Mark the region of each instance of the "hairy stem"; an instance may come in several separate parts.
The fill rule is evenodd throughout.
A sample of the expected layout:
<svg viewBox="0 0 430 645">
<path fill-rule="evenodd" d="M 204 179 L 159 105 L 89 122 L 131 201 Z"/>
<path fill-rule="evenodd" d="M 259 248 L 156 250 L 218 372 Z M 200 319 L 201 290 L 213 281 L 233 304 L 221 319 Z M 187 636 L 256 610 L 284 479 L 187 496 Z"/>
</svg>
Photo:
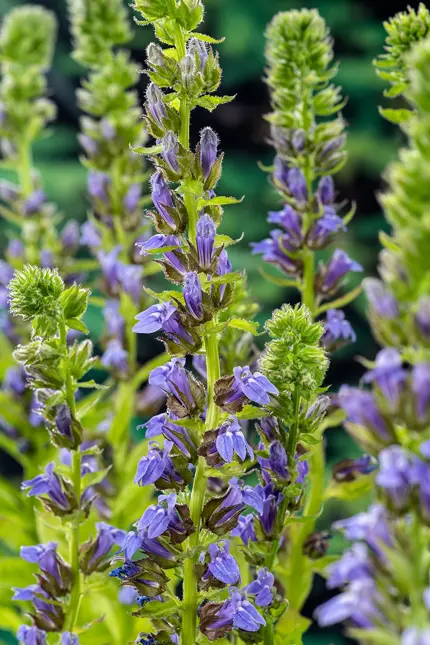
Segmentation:
<svg viewBox="0 0 430 645">
<path fill-rule="evenodd" d="M 196 637 L 198 598 L 197 578 L 194 571 L 195 555 L 185 559 L 184 568 L 184 593 L 182 635 L 182 645 L 195 645 Z M 218 338 L 217 333 L 206 335 L 205 344 L 207 377 L 208 397 L 208 408 L 205 427 L 209 430 L 217 427 L 219 414 L 219 410 L 214 400 L 214 382 L 220 377 L 220 367 Z M 198 549 L 200 536 L 200 523 L 207 483 L 205 458 L 200 457 L 198 461 L 192 489 L 190 504 L 190 515 L 196 531 L 190 536 L 189 543 L 190 549 Z M 212 327 L 216 326 L 217 322 L 216 317 L 212 322 Z"/>
<path fill-rule="evenodd" d="M 72 585 L 69 603 L 66 620 L 66 627 L 68 631 L 73 632 L 78 616 L 81 598 L 81 576 L 79 566 L 79 548 L 80 544 L 79 533 L 80 525 L 79 510 L 71 521 L 70 528 L 70 562 L 72 573 Z M 66 367 L 65 368 L 65 395 L 67 403 L 71 411 L 72 417 L 76 417 L 76 408 L 74 390 L 72 378 L 67 365 L 67 331 L 64 321 L 60 322 L 60 341 L 64 349 Z M 72 451 L 72 481 L 78 505 L 80 506 L 81 494 L 81 454 L 79 449 Z"/>
</svg>

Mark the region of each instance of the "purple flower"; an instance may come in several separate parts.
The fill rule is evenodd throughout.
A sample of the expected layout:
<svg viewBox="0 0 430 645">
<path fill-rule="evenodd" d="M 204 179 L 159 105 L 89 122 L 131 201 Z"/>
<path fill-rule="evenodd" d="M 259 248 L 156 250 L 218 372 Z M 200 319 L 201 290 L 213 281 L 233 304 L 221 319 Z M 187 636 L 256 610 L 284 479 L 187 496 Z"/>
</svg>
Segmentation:
<svg viewBox="0 0 430 645">
<path fill-rule="evenodd" d="M 399 307 L 395 298 L 385 287 L 382 281 L 375 278 L 367 278 L 363 280 L 363 286 L 372 308 L 375 313 L 382 318 L 393 319 L 399 315 Z"/>
<path fill-rule="evenodd" d="M 78 139 L 82 147 L 89 158 L 95 157 L 98 153 L 99 149 L 99 144 L 91 137 L 82 133 L 78 135 Z"/>
<path fill-rule="evenodd" d="M 203 294 L 198 276 L 196 272 L 185 273 L 183 292 L 183 294 L 186 306 L 189 312 L 196 320 L 201 321 L 204 315 L 202 302 Z"/>
<path fill-rule="evenodd" d="M 147 534 L 149 539 L 157 538 L 167 531 L 171 524 L 178 522 L 175 508 L 177 498 L 175 492 L 168 495 L 161 495 L 159 496 L 157 505 L 152 505 L 148 507 L 139 521 L 138 526 L 139 531 L 147 529 L 148 533 Z"/>
<path fill-rule="evenodd" d="M 18 259 L 22 259 L 24 255 L 25 249 L 24 245 L 21 240 L 17 239 L 13 239 L 9 241 L 7 249 L 7 255 L 11 258 Z"/>
<path fill-rule="evenodd" d="M 373 395 L 369 392 L 360 390 L 346 386 L 341 386 L 339 393 L 339 399 L 340 405 L 347 415 L 349 421 L 368 427 L 374 433 L 383 440 L 389 440 L 391 437 L 390 429 L 378 409 Z"/>
<path fill-rule="evenodd" d="M 206 270 L 210 268 L 212 263 L 216 230 L 213 219 L 208 214 L 204 214 L 197 220 L 196 234 L 196 243 L 198 254 L 200 267 Z"/>
<path fill-rule="evenodd" d="M 277 155 L 274 162 L 274 167 L 273 176 L 276 182 L 278 182 L 284 189 L 287 185 L 289 168 L 287 164 Z"/>
<path fill-rule="evenodd" d="M 17 637 L 20 643 L 24 645 L 46 645 L 46 633 L 34 626 L 29 628 L 27 625 L 21 625 L 17 633 Z"/>
<path fill-rule="evenodd" d="M 225 402 L 229 403 L 246 396 L 250 401 L 263 405 L 268 405 L 271 400 L 269 395 L 278 395 L 279 393 L 277 389 L 264 375 L 259 372 L 252 373 L 248 366 L 244 367 L 236 366 L 233 371 L 234 375 L 234 381 L 232 385 L 232 391 Z"/>
<path fill-rule="evenodd" d="M 221 582 L 225 584 L 230 585 L 237 583 L 240 578 L 240 571 L 235 559 L 230 553 L 230 546 L 229 541 L 225 540 L 217 543 L 209 545 L 208 552 L 210 557 L 210 561 L 208 565 L 208 573 Z"/>
<path fill-rule="evenodd" d="M 273 595 L 272 588 L 274 585 L 274 575 L 266 568 L 258 570 L 257 579 L 252 582 L 243 589 L 244 592 L 250 595 L 254 595 L 256 606 L 265 607 L 271 604 L 273 600 Z"/>
<path fill-rule="evenodd" d="M 324 322 L 325 332 L 321 340 L 325 347 L 335 347 L 340 342 L 342 345 L 344 341 L 356 342 L 356 335 L 351 325 L 345 318 L 345 313 L 341 310 L 330 309 L 327 313 L 327 318 Z"/>
<path fill-rule="evenodd" d="M 181 405 L 187 409 L 191 409 L 195 407 L 195 402 L 191 388 L 189 376 L 187 371 L 184 367 L 185 363 L 185 359 L 179 358 L 173 358 L 170 362 L 156 368 L 151 372 L 148 381 L 150 385 L 156 386 L 163 390 L 166 394 L 171 394 L 179 401 Z"/>
<path fill-rule="evenodd" d="M 251 243 L 252 250 L 252 254 L 262 254 L 264 261 L 277 265 L 280 269 L 289 274 L 296 274 L 298 265 L 296 261 L 288 253 L 295 250 L 292 245 L 290 236 L 279 230 L 275 230 L 270 233 L 270 238 L 257 243 Z"/>
<path fill-rule="evenodd" d="M 122 542 L 121 548 L 116 555 L 124 554 L 126 559 L 130 560 L 141 547 L 142 543 L 142 538 L 137 534 L 133 531 L 129 531 L 125 536 Z"/>
<path fill-rule="evenodd" d="M 417 459 L 415 459 L 413 463 L 413 471 L 411 475 L 412 482 L 418 485 L 419 491 L 420 505 L 421 513 L 426 522 L 430 522 L 430 464 Z"/>
<path fill-rule="evenodd" d="M 67 439 L 71 442 L 73 442 L 73 425 L 71 411 L 68 405 L 64 404 L 57 407 L 55 419 L 55 425 L 58 432 L 61 436 Z"/>
<path fill-rule="evenodd" d="M 21 547 L 20 554 L 22 559 L 28 562 L 39 565 L 41 571 L 51 577 L 61 586 L 61 575 L 57 553 L 57 548 L 58 544 L 53 542 L 49 542 L 46 544 L 41 544 L 34 546 Z"/>
<path fill-rule="evenodd" d="M 114 545 L 121 546 L 122 545 L 127 534 L 123 531 L 103 522 L 96 523 L 97 533 L 96 537 L 92 545 L 92 549 L 91 556 L 89 560 L 89 564 L 90 570 L 95 570 L 103 561 L 110 552 Z"/>
<path fill-rule="evenodd" d="M 118 300 L 108 300 L 105 306 L 104 313 L 104 318 L 107 330 L 108 335 L 115 338 L 122 339 L 124 334 L 125 322 L 124 318 L 120 312 L 120 304 Z"/>
<path fill-rule="evenodd" d="M 120 282 L 120 272 L 121 264 L 118 259 L 119 254 L 121 250 L 121 246 L 117 246 L 108 252 L 103 251 L 99 251 L 97 255 L 100 265 L 102 271 L 109 288 L 114 291 L 118 290 Z"/>
<path fill-rule="evenodd" d="M 356 459 L 349 459 L 343 460 L 333 467 L 333 473 L 335 480 L 340 482 L 356 480 L 359 475 L 367 475 L 374 471 L 377 467 L 374 459 L 369 455 L 364 455 Z"/>
<path fill-rule="evenodd" d="M 142 191 L 141 184 L 136 183 L 131 185 L 130 186 L 127 191 L 124 198 L 124 206 L 129 212 L 133 213 L 138 208 L 141 198 L 141 193 Z"/>
<path fill-rule="evenodd" d="M 273 211 L 269 212 L 267 220 L 268 222 L 282 226 L 287 234 L 287 238 L 289 242 L 289 247 L 292 249 L 300 249 L 303 243 L 302 224 L 300 215 L 289 205 L 285 205 L 282 211 L 278 212 Z"/>
<path fill-rule="evenodd" d="M 167 439 L 173 442 L 184 456 L 190 458 L 191 454 L 190 451 L 195 452 L 196 449 L 190 438 L 188 432 L 184 427 L 176 425 L 172 422 L 170 420 L 165 413 L 163 413 L 152 417 L 146 424 L 146 438 L 152 438 L 160 435 L 161 434 Z"/>
<path fill-rule="evenodd" d="M 222 634 L 230 629 L 234 628 L 249 632 L 258 632 L 261 626 L 266 626 L 266 621 L 249 601 L 247 600 L 245 595 L 240 593 L 235 587 L 229 588 L 229 598 L 219 608 L 215 615 L 208 621 L 204 621 L 205 629 L 205 633 L 212 634 L 211 640 L 217 639 L 217 632 Z M 211 609 L 209 604 L 208 609 Z"/>
<path fill-rule="evenodd" d="M 428 645 L 430 642 L 430 628 L 426 628 L 422 629 L 415 627 L 407 627 L 403 632 L 401 636 L 401 645 Z"/>
<path fill-rule="evenodd" d="M 20 367 L 9 367 L 5 373 L 3 383 L 3 387 L 18 396 L 23 395 L 26 389 L 26 378 L 24 370 Z"/>
<path fill-rule="evenodd" d="M 150 83 L 147 89 L 146 94 L 146 106 L 149 114 L 153 120 L 160 128 L 164 128 L 163 122 L 167 115 L 166 109 L 163 100 L 163 95 L 161 91 L 155 83 Z"/>
<path fill-rule="evenodd" d="M 178 173 L 180 169 L 179 164 L 178 158 L 179 148 L 179 144 L 177 135 L 174 132 L 170 131 L 165 135 L 162 142 L 163 148 L 162 156 L 169 169 L 175 173 Z"/>
<path fill-rule="evenodd" d="M 61 645 L 79 645 L 79 641 L 78 636 L 70 632 L 65 632 L 62 634 Z"/>
<path fill-rule="evenodd" d="M 253 450 L 246 440 L 241 427 L 238 421 L 234 416 L 230 420 L 223 423 L 218 432 L 218 436 L 216 440 L 216 448 L 220 456 L 225 462 L 230 463 L 233 461 L 234 454 L 235 452 L 242 461 L 245 461 L 248 452 L 251 461 L 254 457 Z"/>
<path fill-rule="evenodd" d="M 323 215 L 313 223 L 308 233 L 307 240 L 309 247 L 313 249 L 321 249 L 327 246 L 332 240 L 334 235 L 340 230 L 347 230 L 342 219 L 327 207 L 326 207 Z"/>
<path fill-rule="evenodd" d="M 91 221 L 87 221 L 82 225 L 81 230 L 81 235 L 80 244 L 88 246 L 94 248 L 98 248 L 101 244 L 101 236 L 99 231 L 95 225 Z"/>
<path fill-rule="evenodd" d="M 150 181 L 152 192 L 152 200 L 159 214 L 167 224 L 173 228 L 175 227 L 174 220 L 166 209 L 166 207 L 173 208 L 174 204 L 170 190 L 161 172 L 159 171 L 153 174 Z"/>
<path fill-rule="evenodd" d="M 107 203 L 108 199 L 108 192 L 110 187 L 111 181 L 109 175 L 98 171 L 90 170 L 88 177 L 88 191 L 91 197 L 100 201 Z"/>
<path fill-rule="evenodd" d="M 277 511 L 284 497 L 280 492 L 276 490 L 273 484 L 268 484 L 264 487 L 259 484 L 254 489 L 250 486 L 245 486 L 243 490 L 243 502 L 257 511 L 262 529 L 267 536 L 271 536 L 275 527 L 275 523 L 277 518 Z"/>
<path fill-rule="evenodd" d="M 333 178 L 330 176 L 324 176 L 320 181 L 318 187 L 317 193 L 321 203 L 325 205 L 329 205 L 333 203 L 335 196 L 335 190 Z"/>
<path fill-rule="evenodd" d="M 352 517 L 337 521 L 332 525 L 335 529 L 343 531 L 346 538 L 350 540 L 364 540 L 379 556 L 381 552 L 380 546 L 382 542 L 387 545 L 391 545 L 391 539 L 389 530 L 387 512 L 385 508 L 382 504 L 374 504 L 369 507 L 368 512 L 362 512 Z"/>
<path fill-rule="evenodd" d="M 54 463 L 52 462 L 47 465 L 45 470 L 45 474 L 36 476 L 33 479 L 22 482 L 21 487 L 23 490 L 30 489 L 28 496 L 38 496 L 47 495 L 57 507 L 63 511 L 70 511 L 70 503 L 63 491 L 60 478 L 58 476 L 54 471 Z"/>
<path fill-rule="evenodd" d="M 137 306 L 140 302 L 142 290 L 142 279 L 143 269 L 141 266 L 119 263 L 118 268 L 118 279 L 124 291 L 131 296 L 131 297 Z"/>
<path fill-rule="evenodd" d="M 72 252 L 76 250 L 79 244 L 80 231 L 78 222 L 75 220 L 71 220 L 65 226 L 61 233 L 61 241 L 64 248 L 70 252 Z"/>
<path fill-rule="evenodd" d="M 249 541 L 256 542 L 257 538 L 255 531 L 254 522 L 254 515 L 252 514 L 246 515 L 248 516 L 242 515 L 238 518 L 238 524 L 236 528 L 232 530 L 231 535 L 233 537 L 240 537 L 245 545 L 248 547 Z"/>
<path fill-rule="evenodd" d="M 329 567 L 329 575 L 326 586 L 330 589 L 341 587 L 356 580 L 366 579 L 371 577 L 371 566 L 366 545 L 358 542 L 352 545 L 351 549 L 346 550 L 340 559 L 338 560 Z"/>
<path fill-rule="evenodd" d="M 307 460 L 298 458 L 298 454 L 296 454 L 296 458 L 297 476 L 295 483 L 303 485 L 307 476 L 309 472 L 309 465 Z"/>
<path fill-rule="evenodd" d="M 291 194 L 297 202 L 301 203 L 305 203 L 307 201 L 308 193 L 306 180 L 304 174 L 299 168 L 295 167 L 289 170 L 287 176 L 287 183 L 288 189 Z"/>
<path fill-rule="evenodd" d="M 261 468 L 271 471 L 278 478 L 282 481 L 289 481 L 290 475 L 287 466 L 287 457 L 286 452 L 282 445 L 279 441 L 275 441 L 270 444 L 269 451 L 269 458 L 265 458 L 260 456 L 258 458 Z"/>
<path fill-rule="evenodd" d="M 205 68 L 206 62 L 208 58 L 208 49 L 207 44 L 195 38 L 191 38 L 188 42 L 187 46 L 187 50 L 188 54 L 193 55 L 197 58 L 198 64 L 202 73 L 203 73 Z"/>
<path fill-rule="evenodd" d="M 421 335 L 424 339 L 428 340 L 430 337 L 430 297 L 422 297 L 419 301 L 419 308 L 415 316 L 415 321 Z"/>
<path fill-rule="evenodd" d="M 362 379 L 366 382 L 375 382 L 379 388 L 392 409 L 395 410 L 398 405 L 400 395 L 404 387 L 407 376 L 406 371 L 402 369 L 402 360 L 400 354 L 394 348 L 385 348 L 378 353 L 375 368 L 369 371 Z"/>
<path fill-rule="evenodd" d="M 155 483 L 157 480 L 162 479 L 168 482 L 174 481 L 181 482 L 182 478 L 176 474 L 172 460 L 169 456 L 174 443 L 166 440 L 162 450 L 155 441 L 149 443 L 150 448 L 147 455 L 141 458 L 138 464 L 137 471 L 135 477 L 134 482 L 140 486 L 144 486 Z"/>
<path fill-rule="evenodd" d="M 349 257 L 346 252 L 340 249 L 336 249 L 325 270 L 322 282 L 322 288 L 325 292 L 329 292 L 336 288 L 340 281 L 350 272 L 361 272 L 363 269 L 360 264 Z"/>
<path fill-rule="evenodd" d="M 349 619 L 357 626 L 364 628 L 369 628 L 373 625 L 373 621 L 376 617 L 376 611 L 375 607 L 376 603 L 377 595 L 375 584 L 370 578 L 365 579 L 358 579 L 351 583 L 345 592 L 336 596 L 317 608 L 314 613 L 319 625 L 325 627 Z"/>
<path fill-rule="evenodd" d="M 200 137 L 200 162 L 205 180 L 207 179 L 217 159 L 218 143 L 218 138 L 215 132 L 209 127 L 207 127 L 202 130 Z"/>
<path fill-rule="evenodd" d="M 419 421 L 424 422 L 427 418 L 430 399 L 430 363 L 421 363 L 416 365 L 415 365 L 412 371 L 412 390 L 415 396 L 415 405 L 417 417 Z"/>
<path fill-rule="evenodd" d="M 111 121 L 106 118 L 104 118 L 100 121 L 101 131 L 102 135 L 105 140 L 110 141 L 116 136 L 116 129 L 114 125 Z"/>
<path fill-rule="evenodd" d="M 139 594 L 136 589 L 126 586 L 120 588 L 118 595 L 118 599 L 120 603 L 124 605 L 129 606 L 136 604 Z"/>
<path fill-rule="evenodd" d="M 26 215 L 32 215 L 38 212 L 42 207 L 46 199 L 46 196 L 42 189 L 38 189 L 30 194 L 26 200 L 24 206 L 24 210 Z"/>
<path fill-rule="evenodd" d="M 128 353 L 124 348 L 120 340 L 116 339 L 111 339 L 108 343 L 105 351 L 101 358 L 101 363 L 105 368 L 112 369 L 123 375 L 128 369 Z"/>
<path fill-rule="evenodd" d="M 409 502 L 414 471 L 412 465 L 410 457 L 406 451 L 401 446 L 393 445 L 383 450 L 379 456 L 379 461 L 380 469 L 376 476 L 376 482 L 380 487 L 384 489 L 395 508 L 400 511 L 407 509 Z"/>
<path fill-rule="evenodd" d="M 138 323 L 134 325 L 133 330 L 136 333 L 144 333 L 146 334 L 156 332 L 163 328 L 163 326 L 173 315 L 176 311 L 176 307 L 170 302 L 164 302 L 154 305 L 153 305 L 143 312 L 138 314 L 136 317 Z"/>
</svg>

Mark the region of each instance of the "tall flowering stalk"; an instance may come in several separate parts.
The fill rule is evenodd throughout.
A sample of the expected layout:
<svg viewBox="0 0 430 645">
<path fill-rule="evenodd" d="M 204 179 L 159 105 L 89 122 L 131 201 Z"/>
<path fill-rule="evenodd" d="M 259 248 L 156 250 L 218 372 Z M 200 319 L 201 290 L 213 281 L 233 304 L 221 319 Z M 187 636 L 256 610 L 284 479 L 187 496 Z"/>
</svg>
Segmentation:
<svg viewBox="0 0 430 645">
<path fill-rule="evenodd" d="M 344 231 L 353 214 L 353 209 L 341 216 L 343 205 L 336 200 L 333 175 L 341 169 L 346 161 L 344 121 L 338 114 L 344 104 L 340 89 L 331 84 L 338 68 L 333 63 L 332 42 L 325 22 L 315 10 L 287 11 L 276 15 L 267 30 L 267 82 L 270 88 L 273 111 L 268 117 L 271 129 L 271 141 L 276 151 L 271 179 L 283 203 L 283 210 L 269 213 L 268 221 L 276 226 L 269 239 L 253 244 L 253 253 L 262 254 L 263 259 L 275 266 L 286 278 L 264 273 L 265 277 L 279 285 L 296 287 L 301 292 L 302 302 L 309 312 L 309 322 L 327 313 L 324 323 L 325 331 L 315 335 L 314 344 L 320 342 L 329 352 L 355 340 L 355 334 L 340 308 L 353 301 L 360 291 L 360 287 L 340 296 L 345 277 L 351 272 L 359 272 L 363 268 L 340 249 L 336 249 L 328 260 L 316 262 L 321 252 L 334 242 L 338 234 Z M 317 518 L 321 511 L 324 497 L 324 446 L 321 426 L 312 437 L 302 440 L 309 454 L 309 472 L 306 492 L 296 510 L 301 521 L 289 523 L 286 517 L 279 525 L 281 533 L 288 524 L 286 553 L 281 562 L 285 577 L 293 638 L 301 638 L 296 630 L 299 623 L 298 615 L 310 591 L 313 573 L 313 559 L 321 555 L 311 544 Z M 287 451 L 288 460 L 294 459 L 300 434 L 308 432 L 300 426 L 300 404 L 289 423 L 290 440 Z M 275 572 L 276 552 L 270 563 Z"/>
<path fill-rule="evenodd" d="M 130 148 L 142 145 L 146 137 L 145 126 L 134 87 L 139 77 L 138 65 L 131 60 L 128 51 L 119 47 L 128 44 L 132 36 L 126 8 L 122 1 L 69 0 L 69 10 L 74 41 L 74 58 L 89 69 L 89 75 L 77 93 L 78 103 L 84 113 L 79 137 L 85 156 L 82 161 L 88 171 L 88 191 L 92 210 L 82 228 L 81 243 L 89 247 L 101 269 L 100 288 L 104 297 L 95 299 L 104 309 L 105 331 L 102 341 L 104 349 L 101 365 L 112 373 L 113 385 L 106 395 L 106 417 L 102 423 L 107 426 L 106 441 L 111 446 L 115 469 L 109 477 L 118 490 L 128 478 L 130 441 L 129 436 L 130 423 L 137 410 L 143 412 L 163 404 L 163 394 L 157 387 L 138 394 L 151 368 L 163 363 L 167 359 L 163 355 L 146 365 L 139 365 L 136 338 L 132 331 L 135 316 L 148 299 L 142 289 L 144 278 L 161 268 L 140 255 L 135 245 L 137 240 L 145 240 L 148 236 L 149 222 L 143 218 L 142 209 L 145 199 L 142 195 L 142 188 L 147 178 L 141 156 Z M 115 517 L 115 503 L 111 510 Z"/>
<path fill-rule="evenodd" d="M 406 108 L 384 109 L 381 113 L 390 120 L 402 124 L 409 142 L 387 171 L 388 190 L 380 197 L 386 216 L 392 227 L 391 237 L 383 237 L 384 248 L 380 258 L 380 273 L 382 280 L 368 279 L 365 284 L 370 303 L 370 319 L 376 337 L 385 347 L 362 380 L 371 390 L 342 387 L 339 395 L 340 403 L 348 418 L 347 430 L 380 462 L 376 477 L 377 500 L 367 512 L 338 522 L 335 526 L 354 544 L 328 571 L 328 584 L 330 588 L 343 587 L 343 592 L 317 609 L 317 618 L 322 626 L 345 620 L 349 622 L 351 635 L 363 643 L 385 643 L 389 645 L 425 644 L 430 638 L 430 580 L 429 557 L 430 466 L 429 439 L 430 366 L 428 348 L 428 290 L 429 262 L 425 248 L 428 232 L 425 214 L 429 204 L 428 184 L 424 169 L 429 157 L 427 141 L 430 125 L 429 112 L 430 14 L 423 4 L 417 10 L 398 14 L 385 25 L 388 33 L 386 52 L 376 63 L 379 74 L 392 84 L 386 95 L 393 97 L 401 95 L 407 100 Z"/>
</svg>

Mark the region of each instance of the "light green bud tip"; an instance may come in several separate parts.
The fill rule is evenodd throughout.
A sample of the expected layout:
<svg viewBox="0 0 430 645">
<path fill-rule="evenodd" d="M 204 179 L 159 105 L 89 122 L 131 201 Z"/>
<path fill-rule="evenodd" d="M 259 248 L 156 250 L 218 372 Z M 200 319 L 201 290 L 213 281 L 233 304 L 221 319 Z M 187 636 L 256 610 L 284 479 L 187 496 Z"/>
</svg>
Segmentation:
<svg viewBox="0 0 430 645">
<path fill-rule="evenodd" d="M 282 85 L 294 84 L 301 81 L 300 76 L 312 72 L 313 76 L 307 80 L 316 84 L 322 76 L 326 81 L 326 70 L 333 57 L 332 43 L 326 23 L 316 10 L 309 10 L 305 9 L 278 13 L 267 27 L 266 33 L 267 43 L 266 56 L 269 67 L 268 72 L 268 84 L 276 88 Z"/>
<path fill-rule="evenodd" d="M 14 276 L 9 284 L 10 304 L 11 313 L 26 320 L 32 320 L 36 318 L 41 318 L 55 322 L 59 320 L 62 310 L 59 300 L 64 290 L 64 283 L 59 274 L 57 269 L 42 268 L 34 266 L 28 265 L 21 270 L 15 272 Z"/>
<path fill-rule="evenodd" d="M 274 311 L 271 319 L 266 322 L 266 330 L 272 339 L 267 343 L 265 351 L 260 360 L 260 367 L 262 371 L 277 388 L 281 394 L 290 398 L 293 392 L 297 391 L 304 398 L 310 400 L 321 386 L 328 367 L 328 359 L 324 350 L 320 345 L 320 339 L 324 332 L 324 328 L 321 323 L 312 321 L 309 309 L 304 305 L 292 307 L 286 304 Z"/>
<path fill-rule="evenodd" d="M 50 11 L 38 6 L 24 5 L 11 11 L 4 19 L 0 33 L 0 52 L 2 59 L 6 62 L 25 67 L 35 66 L 41 69 L 48 69 L 52 63 L 57 27 L 57 22 L 54 14 Z"/>
<path fill-rule="evenodd" d="M 430 113 L 430 37 L 420 42 L 415 44 L 406 58 L 406 66 L 408 70 L 408 77 L 410 81 L 410 95 L 421 111 Z"/>
</svg>

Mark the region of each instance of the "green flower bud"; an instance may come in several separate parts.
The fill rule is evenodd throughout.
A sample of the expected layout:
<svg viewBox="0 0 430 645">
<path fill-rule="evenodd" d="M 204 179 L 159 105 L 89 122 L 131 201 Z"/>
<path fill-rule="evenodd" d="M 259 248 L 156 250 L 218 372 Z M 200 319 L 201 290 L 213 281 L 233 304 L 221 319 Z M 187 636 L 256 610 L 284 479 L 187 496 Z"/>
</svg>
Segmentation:
<svg viewBox="0 0 430 645">
<path fill-rule="evenodd" d="M 85 312 L 87 308 L 90 292 L 91 291 L 75 284 L 74 285 L 62 293 L 60 300 L 64 312 L 64 316 L 66 319 L 73 318 L 80 318 Z"/>
<path fill-rule="evenodd" d="M 3 61 L 28 68 L 34 66 L 44 70 L 50 67 L 52 61 L 56 29 L 56 19 L 52 12 L 38 6 L 25 5 L 11 11 L 4 19 L 0 35 L 0 53 Z"/>
<path fill-rule="evenodd" d="M 11 313 L 24 319 L 33 321 L 35 329 L 43 335 L 48 335 L 55 332 L 62 313 L 60 299 L 64 290 L 64 283 L 57 269 L 43 269 L 35 266 L 27 265 L 21 271 L 16 271 L 9 285 Z"/>
</svg>

